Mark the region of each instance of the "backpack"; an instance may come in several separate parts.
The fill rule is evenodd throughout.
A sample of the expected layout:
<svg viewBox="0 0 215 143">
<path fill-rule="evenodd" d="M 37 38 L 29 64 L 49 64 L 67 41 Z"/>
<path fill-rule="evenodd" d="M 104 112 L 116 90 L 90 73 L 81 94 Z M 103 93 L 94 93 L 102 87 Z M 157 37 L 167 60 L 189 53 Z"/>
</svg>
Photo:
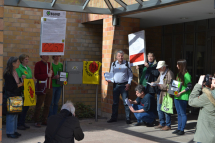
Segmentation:
<svg viewBox="0 0 215 143">
<path fill-rule="evenodd" d="M 131 73 L 132 72 L 131 68 L 128 66 L 128 61 L 126 59 L 126 66 L 129 70 L 130 68 Z M 114 61 L 112 65 L 114 67 L 115 66 L 116 68 L 116 63 L 115 65 L 116 61 Z"/>
</svg>

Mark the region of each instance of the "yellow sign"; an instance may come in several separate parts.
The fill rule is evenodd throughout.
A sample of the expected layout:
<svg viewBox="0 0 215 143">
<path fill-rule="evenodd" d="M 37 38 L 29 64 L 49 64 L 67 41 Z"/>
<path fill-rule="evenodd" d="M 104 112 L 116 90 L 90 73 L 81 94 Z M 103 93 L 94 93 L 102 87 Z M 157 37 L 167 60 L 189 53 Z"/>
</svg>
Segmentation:
<svg viewBox="0 0 215 143">
<path fill-rule="evenodd" d="M 24 106 L 32 106 L 36 105 L 35 89 L 34 81 L 33 79 L 24 79 Z"/>
<path fill-rule="evenodd" d="M 98 61 L 83 61 L 83 84 L 99 84 L 100 77 L 99 72 L 101 65 L 102 64 Z"/>
</svg>

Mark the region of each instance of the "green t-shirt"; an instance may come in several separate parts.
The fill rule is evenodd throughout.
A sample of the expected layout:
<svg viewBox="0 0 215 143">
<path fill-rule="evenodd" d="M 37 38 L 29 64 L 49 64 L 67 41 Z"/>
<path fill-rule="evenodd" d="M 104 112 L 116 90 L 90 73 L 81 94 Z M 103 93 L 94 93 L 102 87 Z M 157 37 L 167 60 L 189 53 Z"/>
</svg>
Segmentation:
<svg viewBox="0 0 215 143">
<path fill-rule="evenodd" d="M 21 64 L 20 63 L 19 68 L 16 69 L 16 71 L 20 79 L 22 76 L 23 75 L 27 76 L 26 77 L 26 79 L 32 79 L 32 73 L 31 69 L 27 66 L 26 67 Z"/>
<path fill-rule="evenodd" d="M 54 73 L 54 76 L 58 74 L 58 72 L 62 72 L 63 70 L 63 64 L 62 63 L 58 63 L 58 65 L 55 65 L 53 62 L 52 64 L 53 69 Z M 57 84 L 57 80 L 56 79 L 52 79 L 52 87 L 59 87 L 62 85 Z"/>
<path fill-rule="evenodd" d="M 182 85 L 181 91 L 185 90 L 187 88 L 187 84 L 190 83 L 192 83 L 191 75 L 187 72 L 186 74 L 185 72 L 184 79 L 184 85 Z M 174 96 L 174 98 L 180 100 L 184 100 L 188 101 L 189 100 L 189 96 L 191 92 L 191 90 L 188 90 L 188 91 L 180 95 L 182 96 L 178 97 Z M 180 81 L 179 79 L 178 81 Z"/>
</svg>

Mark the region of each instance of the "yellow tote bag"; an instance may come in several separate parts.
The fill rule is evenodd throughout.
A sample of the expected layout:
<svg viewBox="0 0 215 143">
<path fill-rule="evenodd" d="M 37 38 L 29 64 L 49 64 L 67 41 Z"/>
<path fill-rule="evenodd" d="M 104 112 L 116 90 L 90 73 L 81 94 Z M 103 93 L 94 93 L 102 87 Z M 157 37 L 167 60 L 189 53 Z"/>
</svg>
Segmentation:
<svg viewBox="0 0 215 143">
<path fill-rule="evenodd" d="M 35 86 L 34 81 L 33 79 L 24 79 L 24 106 L 35 106 L 36 104 L 35 90 Z"/>
<path fill-rule="evenodd" d="M 102 64 L 98 61 L 83 61 L 83 84 L 99 84 L 100 77 L 99 72 L 101 65 Z"/>
</svg>

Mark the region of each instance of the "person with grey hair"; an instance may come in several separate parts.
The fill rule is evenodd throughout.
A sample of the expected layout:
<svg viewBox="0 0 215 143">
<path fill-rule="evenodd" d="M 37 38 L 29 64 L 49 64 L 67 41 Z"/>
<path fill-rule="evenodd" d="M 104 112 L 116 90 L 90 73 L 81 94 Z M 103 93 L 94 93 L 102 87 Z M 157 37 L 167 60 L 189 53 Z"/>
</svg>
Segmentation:
<svg viewBox="0 0 215 143">
<path fill-rule="evenodd" d="M 121 93 L 125 109 L 126 117 L 126 122 L 127 124 L 131 124 L 130 117 L 130 111 L 128 105 L 126 105 L 125 100 L 128 96 L 128 91 L 130 88 L 131 83 L 133 76 L 132 70 L 131 69 L 130 64 L 128 61 L 124 60 L 124 52 L 120 50 L 121 51 L 117 51 L 116 55 L 116 59 L 118 59 L 112 63 L 110 73 L 113 73 L 114 84 L 113 85 L 113 97 L 112 114 L 111 119 L 106 122 L 110 123 L 118 121 L 117 120 L 118 115 L 118 111 L 119 97 Z M 108 82 L 111 82 L 109 79 Z"/>
<path fill-rule="evenodd" d="M 137 97 L 136 100 L 132 101 L 133 100 L 129 99 L 129 102 L 133 105 L 129 107 L 130 109 L 134 114 L 137 119 L 137 124 L 136 122 L 135 126 L 146 125 L 151 127 L 153 124 L 156 118 L 156 102 L 154 96 L 150 94 L 145 94 L 145 87 L 142 85 L 138 85 L 135 89 Z"/>
<path fill-rule="evenodd" d="M 72 102 L 68 101 L 62 106 L 60 113 L 53 115 L 48 118 L 46 131 L 45 132 L 45 139 L 44 143 L 74 143 L 74 139 L 78 140 L 79 141 L 83 139 L 84 138 L 84 134 L 80 126 L 79 120 L 75 117 L 75 108 Z"/>
</svg>

